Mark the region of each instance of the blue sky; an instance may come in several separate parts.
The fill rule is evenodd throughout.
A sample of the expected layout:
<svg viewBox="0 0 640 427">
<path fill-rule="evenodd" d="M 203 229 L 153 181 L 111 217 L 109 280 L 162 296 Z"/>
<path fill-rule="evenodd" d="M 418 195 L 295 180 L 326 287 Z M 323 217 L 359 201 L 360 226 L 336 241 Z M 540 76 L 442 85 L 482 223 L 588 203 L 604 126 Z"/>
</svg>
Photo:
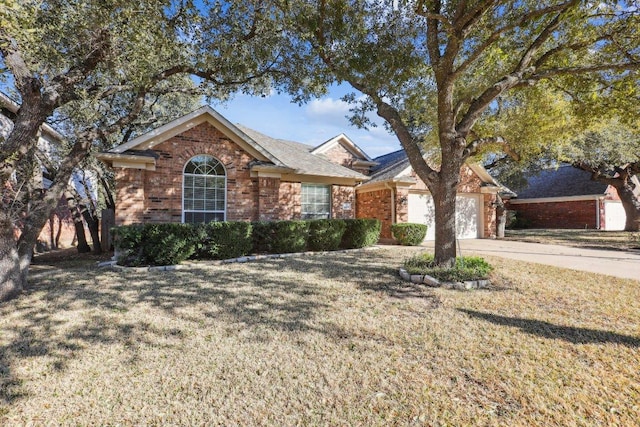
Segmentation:
<svg viewBox="0 0 640 427">
<path fill-rule="evenodd" d="M 314 145 L 318 145 L 343 132 L 372 158 L 397 150 L 401 147 L 396 137 L 388 133 L 382 125 L 382 120 L 376 117 L 379 126 L 368 130 L 359 129 L 351 125 L 346 117 L 349 113 L 349 105 L 339 99 L 347 91 L 335 86 L 326 97 L 313 100 L 301 106 L 291 102 L 288 95 L 274 95 L 264 98 L 239 95 L 224 104 L 212 103 L 212 107 L 233 123 L 239 123 L 272 137 Z"/>
</svg>

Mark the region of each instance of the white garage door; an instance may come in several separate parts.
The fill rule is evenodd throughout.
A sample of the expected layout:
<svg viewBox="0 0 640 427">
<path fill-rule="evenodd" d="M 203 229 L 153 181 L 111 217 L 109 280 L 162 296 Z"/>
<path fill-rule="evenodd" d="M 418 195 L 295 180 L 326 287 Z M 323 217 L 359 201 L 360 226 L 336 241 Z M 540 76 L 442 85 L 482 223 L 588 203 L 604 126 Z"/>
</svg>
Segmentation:
<svg viewBox="0 0 640 427">
<path fill-rule="evenodd" d="M 456 221 L 457 237 L 461 239 L 476 238 L 479 236 L 480 225 L 480 208 L 479 197 L 474 195 L 458 195 L 456 202 Z M 422 194 L 409 194 L 408 201 L 408 222 L 425 224 L 428 226 L 427 235 L 425 240 L 435 240 L 435 211 L 433 199 L 430 195 Z"/>
<path fill-rule="evenodd" d="M 621 202 L 605 201 L 604 205 L 605 213 L 605 230 L 613 231 L 614 230 L 624 230 L 625 226 L 626 218 L 626 214 L 623 207 Z"/>
</svg>

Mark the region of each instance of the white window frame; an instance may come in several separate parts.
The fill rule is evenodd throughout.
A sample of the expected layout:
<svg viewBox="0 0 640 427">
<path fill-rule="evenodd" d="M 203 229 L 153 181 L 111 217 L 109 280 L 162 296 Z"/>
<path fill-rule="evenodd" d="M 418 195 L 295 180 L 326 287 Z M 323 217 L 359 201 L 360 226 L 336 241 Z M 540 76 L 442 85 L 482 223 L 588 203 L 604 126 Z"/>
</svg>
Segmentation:
<svg viewBox="0 0 640 427">
<path fill-rule="evenodd" d="M 191 158 L 184 164 L 182 176 L 182 223 L 185 223 L 185 213 L 201 213 L 205 214 L 209 213 L 214 214 L 218 214 L 222 213 L 222 221 L 226 221 L 227 213 L 227 172 L 223 163 L 216 157 L 206 154 L 199 154 Z M 217 178 L 224 177 L 223 192 L 223 200 L 224 210 L 207 210 L 185 209 L 185 176 L 198 177 L 215 177 Z M 220 164 L 224 172 L 224 176 L 218 175 L 185 173 L 186 169 L 190 162 L 199 157 L 206 157 Z M 205 202 L 208 199 L 204 198 Z"/>
<path fill-rule="evenodd" d="M 318 219 L 331 218 L 332 210 L 332 186 L 327 184 L 307 183 L 302 183 L 301 188 L 301 219 Z M 328 208 L 326 212 L 322 212 L 323 217 L 318 217 L 316 212 L 305 212 L 305 205 L 309 205 L 311 203 L 305 203 L 304 198 L 305 189 L 313 188 L 315 189 L 320 188 L 328 190 Z M 326 203 L 322 203 L 323 206 Z"/>
</svg>

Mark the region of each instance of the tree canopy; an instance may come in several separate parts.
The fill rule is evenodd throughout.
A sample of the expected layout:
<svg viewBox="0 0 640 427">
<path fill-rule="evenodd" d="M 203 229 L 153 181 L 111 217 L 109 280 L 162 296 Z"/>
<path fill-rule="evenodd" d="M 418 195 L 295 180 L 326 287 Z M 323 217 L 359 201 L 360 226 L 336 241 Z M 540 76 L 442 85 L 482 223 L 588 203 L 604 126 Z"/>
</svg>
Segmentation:
<svg viewBox="0 0 640 427">
<path fill-rule="evenodd" d="M 366 112 L 373 111 L 383 118 L 398 138 L 418 176 L 426 183 L 435 201 L 436 236 L 435 261 L 442 265 L 451 266 L 455 259 L 455 200 L 460 168 L 472 156 L 501 147 L 513 153 L 536 154 L 536 144 L 558 132 L 566 136 L 575 130 L 570 123 L 562 124 L 563 109 L 549 109 L 547 102 L 549 97 L 568 101 L 573 97 L 598 97 L 615 93 L 638 94 L 637 75 L 640 52 L 638 40 L 639 12 L 636 5 L 621 1 L 588 2 L 573 0 L 562 1 L 470 0 L 446 1 L 436 0 L 377 2 L 362 0 L 339 0 L 282 2 L 281 7 L 290 20 L 292 35 L 300 43 L 294 58 L 312 72 L 312 87 L 330 81 L 346 82 L 366 97 L 353 94 L 345 99 L 353 103 L 353 123 L 367 125 Z M 425 147 L 438 146 L 440 164 L 434 165 L 424 159 Z M 519 130 L 509 127 L 513 116 L 527 117 L 529 122 L 520 121 Z"/>
<path fill-rule="evenodd" d="M 34 158 L 41 125 L 47 121 L 64 122 L 68 145 L 59 150 L 56 175 L 50 187 L 29 193 L 28 211 L 20 211 L 21 221 L 17 225 L 4 205 L 0 213 L 0 300 L 16 295 L 25 285 L 34 244 L 41 229 L 67 186 L 73 170 L 89 153 L 96 144 L 108 144 L 131 132 L 151 118 L 155 99 L 182 94 L 221 98 L 240 90 L 250 93 L 264 93 L 279 76 L 273 72 L 280 59 L 280 50 L 287 42 L 282 33 L 273 29 L 275 24 L 259 0 L 233 2 L 210 0 L 196 2 L 189 0 L 132 1 L 122 0 L 7 0 L 0 9 L 0 70 L 2 78 L 11 84 L 18 107 L 10 134 L 0 142 L 0 187 L 4 191 L 15 186 L 16 176 L 31 177 L 19 169 L 37 163 Z M 185 84 L 184 75 L 193 80 L 195 84 Z M 13 204 L 10 197 L 3 197 L 3 203 Z"/>
</svg>

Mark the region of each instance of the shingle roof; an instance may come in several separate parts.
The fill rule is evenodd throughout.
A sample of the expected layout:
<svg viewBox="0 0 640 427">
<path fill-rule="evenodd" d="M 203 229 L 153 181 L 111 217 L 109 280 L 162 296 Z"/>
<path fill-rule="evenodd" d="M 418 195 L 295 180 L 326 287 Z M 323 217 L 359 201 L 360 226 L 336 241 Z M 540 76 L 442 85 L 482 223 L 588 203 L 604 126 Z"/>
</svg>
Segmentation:
<svg viewBox="0 0 640 427">
<path fill-rule="evenodd" d="M 411 166 L 408 157 L 403 149 L 380 156 L 373 160 L 379 164 L 372 169 L 371 179 L 365 184 L 388 181 L 398 177 L 404 171 Z M 472 169 L 485 184 L 483 185 L 498 186 L 501 196 L 515 197 L 515 193 L 508 188 L 499 183 L 492 177 L 488 173 L 481 165 L 469 165 Z"/>
<path fill-rule="evenodd" d="M 410 165 L 408 158 L 405 151 L 403 149 L 383 155 L 373 159 L 378 165 L 373 167 L 371 171 L 371 178 L 367 183 L 387 181 L 394 178 L 398 175 Z"/>
<path fill-rule="evenodd" d="M 334 163 L 329 160 L 324 155 L 318 154 L 310 154 L 315 147 L 297 142 L 273 138 L 239 124 L 235 126 L 274 156 L 283 164 L 301 174 L 346 178 L 353 178 L 367 181 L 368 177 L 360 173 Z"/>
<path fill-rule="evenodd" d="M 564 164 L 556 169 L 546 169 L 535 175 L 528 178 L 528 182 L 526 187 L 516 190 L 519 199 L 580 196 L 589 195 L 604 195 L 608 186 L 602 183 L 592 181 L 590 173 L 573 167 L 567 164 Z"/>
</svg>

